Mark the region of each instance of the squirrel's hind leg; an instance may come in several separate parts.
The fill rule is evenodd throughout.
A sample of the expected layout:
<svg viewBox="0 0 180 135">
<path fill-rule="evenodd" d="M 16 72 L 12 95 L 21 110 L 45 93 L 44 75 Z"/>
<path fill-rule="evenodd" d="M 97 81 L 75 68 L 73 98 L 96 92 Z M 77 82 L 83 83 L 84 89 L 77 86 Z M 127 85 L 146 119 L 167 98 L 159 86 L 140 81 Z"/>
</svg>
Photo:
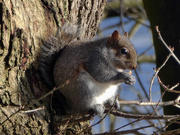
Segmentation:
<svg viewBox="0 0 180 135">
<path fill-rule="evenodd" d="M 105 106 L 101 104 L 96 104 L 89 110 L 92 111 L 93 111 L 93 113 L 98 115 L 99 117 L 103 117 L 105 109 Z"/>
</svg>

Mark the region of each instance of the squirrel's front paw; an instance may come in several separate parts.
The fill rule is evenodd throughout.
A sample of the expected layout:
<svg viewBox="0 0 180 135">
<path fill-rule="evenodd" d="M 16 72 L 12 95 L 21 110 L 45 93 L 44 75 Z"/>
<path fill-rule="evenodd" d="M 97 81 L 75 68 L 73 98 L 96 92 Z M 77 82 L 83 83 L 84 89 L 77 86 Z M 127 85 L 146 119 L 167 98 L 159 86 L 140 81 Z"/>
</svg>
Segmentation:
<svg viewBox="0 0 180 135">
<path fill-rule="evenodd" d="M 125 76 L 125 84 L 131 85 L 135 84 L 136 80 L 135 77 L 130 74 L 128 73 L 130 72 L 125 72 L 126 76 L 125 74 L 126 78 Z"/>
<path fill-rule="evenodd" d="M 94 113 L 98 115 L 100 117 L 102 117 L 104 113 L 105 109 L 105 107 L 104 106 L 100 104 L 95 104 L 97 105 L 94 105 L 92 109 Z"/>
<path fill-rule="evenodd" d="M 116 99 L 114 108 L 117 110 L 118 109 L 120 109 L 120 107 L 118 99 Z M 111 108 L 112 105 L 113 107 L 114 101 L 114 99 L 113 98 L 108 101 L 108 102 Z"/>
</svg>

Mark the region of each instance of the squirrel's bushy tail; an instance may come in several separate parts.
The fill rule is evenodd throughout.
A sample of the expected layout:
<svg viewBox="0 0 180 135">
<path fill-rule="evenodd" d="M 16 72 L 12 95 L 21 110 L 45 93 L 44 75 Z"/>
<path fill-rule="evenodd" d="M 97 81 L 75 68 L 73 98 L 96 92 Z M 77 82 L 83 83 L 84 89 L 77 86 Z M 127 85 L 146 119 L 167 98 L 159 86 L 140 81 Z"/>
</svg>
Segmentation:
<svg viewBox="0 0 180 135">
<path fill-rule="evenodd" d="M 61 53 L 65 47 L 65 46 L 69 44 L 73 41 L 79 37 L 80 33 L 79 26 L 70 24 L 71 23 L 66 23 L 58 32 L 57 36 L 49 36 L 51 37 L 47 40 L 42 42 L 44 43 L 41 46 L 41 48 L 39 60 L 39 68 L 40 74 L 43 79 L 48 85 L 48 86 L 52 88 L 55 86 L 53 78 L 53 69 L 56 61 L 58 57 Z"/>
</svg>

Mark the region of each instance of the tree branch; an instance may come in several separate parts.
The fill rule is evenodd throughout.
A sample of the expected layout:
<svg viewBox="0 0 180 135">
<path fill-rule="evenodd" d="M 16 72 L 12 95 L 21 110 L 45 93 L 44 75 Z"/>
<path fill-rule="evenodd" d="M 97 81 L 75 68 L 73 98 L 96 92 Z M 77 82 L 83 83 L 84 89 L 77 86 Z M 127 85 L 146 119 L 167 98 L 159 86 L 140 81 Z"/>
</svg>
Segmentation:
<svg viewBox="0 0 180 135">
<path fill-rule="evenodd" d="M 155 74 L 154 74 L 152 79 L 151 82 L 149 89 L 149 100 L 151 103 L 152 99 L 151 92 L 153 83 L 155 78 L 159 72 L 162 68 L 162 66 L 163 68 L 169 59 L 171 55 L 172 54 L 169 54 L 163 64 L 156 70 L 154 69 L 155 70 Z"/>
<path fill-rule="evenodd" d="M 158 106 L 156 105 L 161 106 L 177 105 L 180 104 L 180 102 L 176 103 L 178 102 L 175 100 L 171 100 L 173 101 L 159 102 L 161 103 L 157 102 L 149 102 L 135 101 L 119 101 L 119 104 L 122 105 L 132 105 L 147 106 Z"/>
<path fill-rule="evenodd" d="M 180 66 L 180 61 L 173 52 L 174 48 L 170 48 L 166 43 L 162 37 L 160 31 L 159 32 L 159 27 L 157 26 L 155 27 L 160 39 L 165 46 L 169 51 L 175 59 Z"/>
<path fill-rule="evenodd" d="M 156 115 L 150 116 L 148 113 L 148 115 L 134 114 L 125 113 L 118 111 L 113 110 L 109 113 L 114 115 L 115 115 L 115 116 L 127 118 L 136 119 L 142 118 L 145 119 L 163 119 L 167 120 L 171 118 L 175 119 L 176 118 L 180 118 L 180 115 L 158 115 L 160 116 Z"/>
</svg>

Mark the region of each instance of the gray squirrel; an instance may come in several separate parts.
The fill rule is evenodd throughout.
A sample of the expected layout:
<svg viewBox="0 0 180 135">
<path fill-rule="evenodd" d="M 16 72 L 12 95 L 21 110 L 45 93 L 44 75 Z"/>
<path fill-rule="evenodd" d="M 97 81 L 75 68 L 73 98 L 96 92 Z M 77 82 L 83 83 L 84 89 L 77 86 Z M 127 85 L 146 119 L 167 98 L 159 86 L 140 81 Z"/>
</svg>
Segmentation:
<svg viewBox="0 0 180 135">
<path fill-rule="evenodd" d="M 115 100 L 117 94 L 118 86 L 122 83 L 126 84 L 131 85 L 135 83 L 135 77 L 128 72 L 123 70 L 133 70 L 137 68 L 137 56 L 136 51 L 134 47 L 128 39 L 128 33 L 125 32 L 124 35 L 120 35 L 118 31 L 114 31 L 111 36 L 92 41 L 76 40 L 80 34 L 81 30 L 78 26 L 74 25 L 65 24 L 62 28 L 60 32 L 58 37 L 51 37 L 47 42 L 46 40 L 42 46 L 40 54 L 40 62 L 39 67 L 42 76 L 48 85 L 55 87 L 61 86 L 63 84 L 68 80 L 69 84 L 58 90 L 62 93 L 66 100 L 65 111 L 70 114 L 76 114 L 92 110 L 94 114 L 98 114 L 99 116 L 103 116 L 105 109 L 106 105 L 112 106 L 115 101 L 115 108 L 119 108 L 119 104 L 117 99 Z"/>
</svg>

